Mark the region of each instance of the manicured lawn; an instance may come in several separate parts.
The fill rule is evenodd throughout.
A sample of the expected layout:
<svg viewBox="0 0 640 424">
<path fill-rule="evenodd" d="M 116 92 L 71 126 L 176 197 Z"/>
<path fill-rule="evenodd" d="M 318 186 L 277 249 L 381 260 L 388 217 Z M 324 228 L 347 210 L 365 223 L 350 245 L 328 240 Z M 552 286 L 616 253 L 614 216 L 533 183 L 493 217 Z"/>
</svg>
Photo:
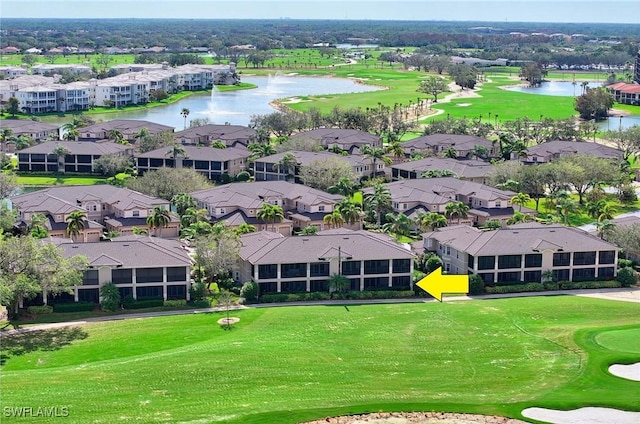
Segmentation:
<svg viewBox="0 0 640 424">
<path fill-rule="evenodd" d="M 517 417 L 525 406 L 570 407 L 597 405 L 640 411 L 636 383 L 608 375 L 606 369 L 610 363 L 640 360 L 638 353 L 616 352 L 598 345 L 594 339 L 602 332 L 640 328 L 640 304 L 564 296 L 438 303 L 385 305 L 289 307 L 233 311 L 242 320 L 229 332 L 215 323 L 224 314 L 200 314 L 92 324 L 74 329 L 57 329 L 29 335 L 23 343 L 3 339 L 4 364 L 0 377 L 3 393 L 3 406 L 46 405 L 68 406 L 70 423 L 169 422 L 291 423 L 333 415 L 375 411 L 424 410 L 472 412 Z"/>
<path fill-rule="evenodd" d="M 631 328 L 629 329 L 612 331 L 603 333 L 598 335 L 595 340 L 600 345 L 611 350 L 640 354 L 640 328 Z"/>
<path fill-rule="evenodd" d="M 28 175 L 18 175 L 18 184 L 28 186 L 39 186 L 62 185 L 89 185 L 102 184 L 106 183 L 106 178 L 98 176 L 68 176 L 54 175 L 50 176 L 34 175 L 36 176 Z"/>
</svg>

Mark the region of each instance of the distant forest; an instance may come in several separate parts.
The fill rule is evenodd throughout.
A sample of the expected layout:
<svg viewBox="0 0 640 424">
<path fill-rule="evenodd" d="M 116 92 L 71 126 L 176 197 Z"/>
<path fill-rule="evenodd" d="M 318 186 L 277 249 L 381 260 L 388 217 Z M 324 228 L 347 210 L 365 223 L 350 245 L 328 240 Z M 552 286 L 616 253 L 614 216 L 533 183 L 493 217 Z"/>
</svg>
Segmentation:
<svg viewBox="0 0 640 424">
<path fill-rule="evenodd" d="M 484 59 L 505 58 L 535 60 L 539 62 L 577 63 L 589 56 L 589 61 L 613 65 L 621 65 L 633 60 L 640 46 L 640 25 L 626 24 L 531 23 L 481 22 L 308 20 L 190 20 L 143 19 L 2 19 L 0 47 L 14 46 L 23 50 L 34 47 L 47 51 L 52 48 L 66 46 L 99 51 L 106 48 L 141 49 L 160 46 L 171 52 L 181 52 L 204 48 L 227 56 L 231 47 L 241 45 L 253 45 L 257 50 L 290 49 L 308 47 L 318 43 L 349 44 L 373 43 L 388 47 L 418 47 L 425 52 L 435 54 L 450 54 L 457 49 L 472 49 L 475 55 Z"/>
</svg>

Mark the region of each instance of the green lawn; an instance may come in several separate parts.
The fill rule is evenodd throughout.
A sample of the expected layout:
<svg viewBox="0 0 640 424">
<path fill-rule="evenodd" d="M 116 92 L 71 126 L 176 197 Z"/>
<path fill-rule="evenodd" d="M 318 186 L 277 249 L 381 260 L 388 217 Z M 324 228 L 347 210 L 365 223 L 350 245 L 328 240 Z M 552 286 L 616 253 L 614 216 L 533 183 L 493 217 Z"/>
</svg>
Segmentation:
<svg viewBox="0 0 640 424">
<path fill-rule="evenodd" d="M 106 183 L 107 178 L 98 176 L 74 176 L 52 175 L 18 175 L 18 184 L 26 186 L 40 186 L 63 185 L 89 185 L 102 184 Z"/>
<path fill-rule="evenodd" d="M 291 423 L 334 415 L 376 411 L 424 410 L 472 412 L 517 417 L 525 406 L 561 408 L 595 405 L 640 411 L 636 383 L 611 376 L 605 370 L 611 363 L 640 361 L 639 353 L 620 352 L 601 346 L 594 341 L 607 331 L 640 330 L 640 304 L 563 296 L 421 304 L 284 307 L 234 311 L 242 320 L 229 332 L 215 323 L 224 314 L 202 314 L 100 323 L 74 328 L 49 330 L 25 336 L 24 340 L 2 339 L 4 365 L 0 377 L 4 406 L 68 406 L 68 423 L 171 422 Z"/>
</svg>

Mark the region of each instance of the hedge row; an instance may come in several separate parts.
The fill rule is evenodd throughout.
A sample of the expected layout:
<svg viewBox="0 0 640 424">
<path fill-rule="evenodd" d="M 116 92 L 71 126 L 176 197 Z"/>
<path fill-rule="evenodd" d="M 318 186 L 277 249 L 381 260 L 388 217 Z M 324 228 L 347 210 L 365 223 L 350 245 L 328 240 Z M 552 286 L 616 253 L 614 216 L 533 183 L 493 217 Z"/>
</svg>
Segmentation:
<svg viewBox="0 0 640 424">
<path fill-rule="evenodd" d="M 175 299 L 173 300 L 167 300 L 163 302 L 163 306 L 168 307 L 181 307 L 186 306 L 187 302 L 185 299 Z"/>
<path fill-rule="evenodd" d="M 65 303 L 57 304 L 53 305 L 53 312 L 59 313 L 72 312 L 92 311 L 96 308 L 96 304 L 89 302 L 76 302 L 74 303 Z"/>
<path fill-rule="evenodd" d="M 323 292 L 285 293 L 271 294 L 265 294 L 260 297 L 260 301 L 264 303 L 279 303 L 284 302 L 307 301 L 319 300 L 340 299 L 358 300 L 373 299 L 407 298 L 415 296 L 415 292 L 410 290 L 396 290 L 366 291 L 350 291 L 346 293 L 333 293 L 333 297 L 329 293 Z"/>
<path fill-rule="evenodd" d="M 485 287 L 485 293 L 490 294 L 518 293 L 525 292 L 535 292 L 555 290 L 587 289 L 608 288 L 615 288 L 622 287 L 621 283 L 617 281 L 595 281 L 573 282 L 566 281 L 562 282 L 547 282 L 543 284 L 539 283 L 532 283 Z"/>
<path fill-rule="evenodd" d="M 160 307 L 164 305 L 164 298 L 147 298 L 149 299 L 135 300 L 125 299 L 125 302 L 123 302 L 123 307 L 126 309 L 142 309 L 147 308 Z"/>
<path fill-rule="evenodd" d="M 49 314 L 53 312 L 53 307 L 48 305 L 43 305 L 41 306 L 29 306 L 27 309 L 28 313 L 34 315 Z"/>
</svg>

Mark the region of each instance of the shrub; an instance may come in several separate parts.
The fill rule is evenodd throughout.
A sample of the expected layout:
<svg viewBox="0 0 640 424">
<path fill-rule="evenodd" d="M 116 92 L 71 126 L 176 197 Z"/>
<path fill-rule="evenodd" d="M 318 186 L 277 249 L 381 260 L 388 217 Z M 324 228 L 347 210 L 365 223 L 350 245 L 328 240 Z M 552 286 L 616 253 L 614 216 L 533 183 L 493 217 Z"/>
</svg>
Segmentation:
<svg viewBox="0 0 640 424">
<path fill-rule="evenodd" d="M 551 291 L 554 290 L 559 290 L 559 285 L 557 282 L 551 281 L 546 281 L 548 282 L 544 282 L 543 285 L 546 291 L 547 290 Z"/>
<path fill-rule="evenodd" d="M 619 270 L 616 280 L 621 283 L 622 287 L 629 287 L 637 283 L 638 279 L 637 273 L 632 267 L 626 267 Z"/>
<path fill-rule="evenodd" d="M 49 314 L 53 312 L 53 307 L 48 305 L 43 305 L 41 306 L 29 306 L 27 309 L 28 312 L 33 315 Z"/>
<path fill-rule="evenodd" d="M 240 182 L 244 182 L 248 181 L 251 177 L 251 175 L 246 171 L 242 171 L 236 175 L 236 181 Z"/>
<path fill-rule="evenodd" d="M 199 299 L 191 301 L 190 305 L 194 307 L 195 308 L 210 308 L 211 306 L 211 304 L 209 300 L 207 299 Z"/>
<path fill-rule="evenodd" d="M 441 267 L 442 267 L 443 263 L 441 259 L 438 256 L 434 255 L 430 257 L 429 257 L 426 262 L 426 273 L 430 273 Z"/>
<path fill-rule="evenodd" d="M 189 289 L 190 297 L 193 301 L 200 300 L 204 299 L 206 295 L 207 291 L 207 288 L 205 283 L 201 280 L 200 280 L 195 283 L 191 285 Z"/>
<path fill-rule="evenodd" d="M 279 294 L 266 294 L 262 296 L 261 296 L 260 300 L 265 303 L 275 303 L 286 302 L 287 298 L 287 294 L 283 294 L 281 293 Z"/>
<path fill-rule="evenodd" d="M 185 299 L 176 299 L 174 300 L 167 300 L 163 302 L 163 306 L 168 307 L 182 307 L 186 306 L 187 303 Z"/>
<path fill-rule="evenodd" d="M 559 287 L 564 290 L 579 289 L 585 289 L 608 288 L 617 288 L 622 286 L 621 282 L 615 281 L 594 281 L 572 282 L 565 281 L 558 283 Z"/>
<path fill-rule="evenodd" d="M 146 308 L 159 307 L 163 306 L 164 302 L 164 298 L 147 298 L 145 299 L 137 300 L 128 304 L 125 308 L 128 309 L 142 309 Z"/>
<path fill-rule="evenodd" d="M 128 309 L 128 306 L 136 301 L 132 295 L 128 295 L 123 298 L 121 303 L 125 309 Z"/>
<path fill-rule="evenodd" d="M 243 285 L 240 291 L 240 296 L 245 299 L 245 301 L 249 303 L 257 301 L 259 294 L 259 285 L 254 281 L 246 281 Z"/>
<path fill-rule="evenodd" d="M 491 287 L 485 287 L 486 293 L 491 294 L 518 293 L 525 292 L 533 292 L 544 291 L 545 289 L 544 285 L 540 283 L 528 283 L 524 284 L 520 284 L 506 285 Z"/>
<path fill-rule="evenodd" d="M 225 172 L 226 173 L 221 174 L 220 179 L 221 183 L 226 184 L 230 183 L 233 179 L 229 174 Z"/>
<path fill-rule="evenodd" d="M 483 280 L 480 276 L 476 274 L 473 274 L 469 276 L 469 294 L 472 295 L 479 295 L 484 293 L 485 291 L 485 285 Z"/>
<path fill-rule="evenodd" d="M 73 303 L 65 303 L 57 304 L 53 305 L 53 311 L 57 313 L 74 312 L 88 311 L 92 311 L 96 308 L 96 304 L 89 302 L 77 302 Z"/>
<path fill-rule="evenodd" d="M 102 310 L 107 311 L 115 311 L 119 308 L 121 299 L 120 293 L 116 285 L 110 282 L 104 285 L 100 288 L 100 294 L 102 298 L 101 306 Z"/>
<path fill-rule="evenodd" d="M 619 259 L 618 262 L 618 267 L 621 268 L 627 268 L 627 267 L 631 268 L 633 264 L 633 261 L 626 259 Z"/>
</svg>

